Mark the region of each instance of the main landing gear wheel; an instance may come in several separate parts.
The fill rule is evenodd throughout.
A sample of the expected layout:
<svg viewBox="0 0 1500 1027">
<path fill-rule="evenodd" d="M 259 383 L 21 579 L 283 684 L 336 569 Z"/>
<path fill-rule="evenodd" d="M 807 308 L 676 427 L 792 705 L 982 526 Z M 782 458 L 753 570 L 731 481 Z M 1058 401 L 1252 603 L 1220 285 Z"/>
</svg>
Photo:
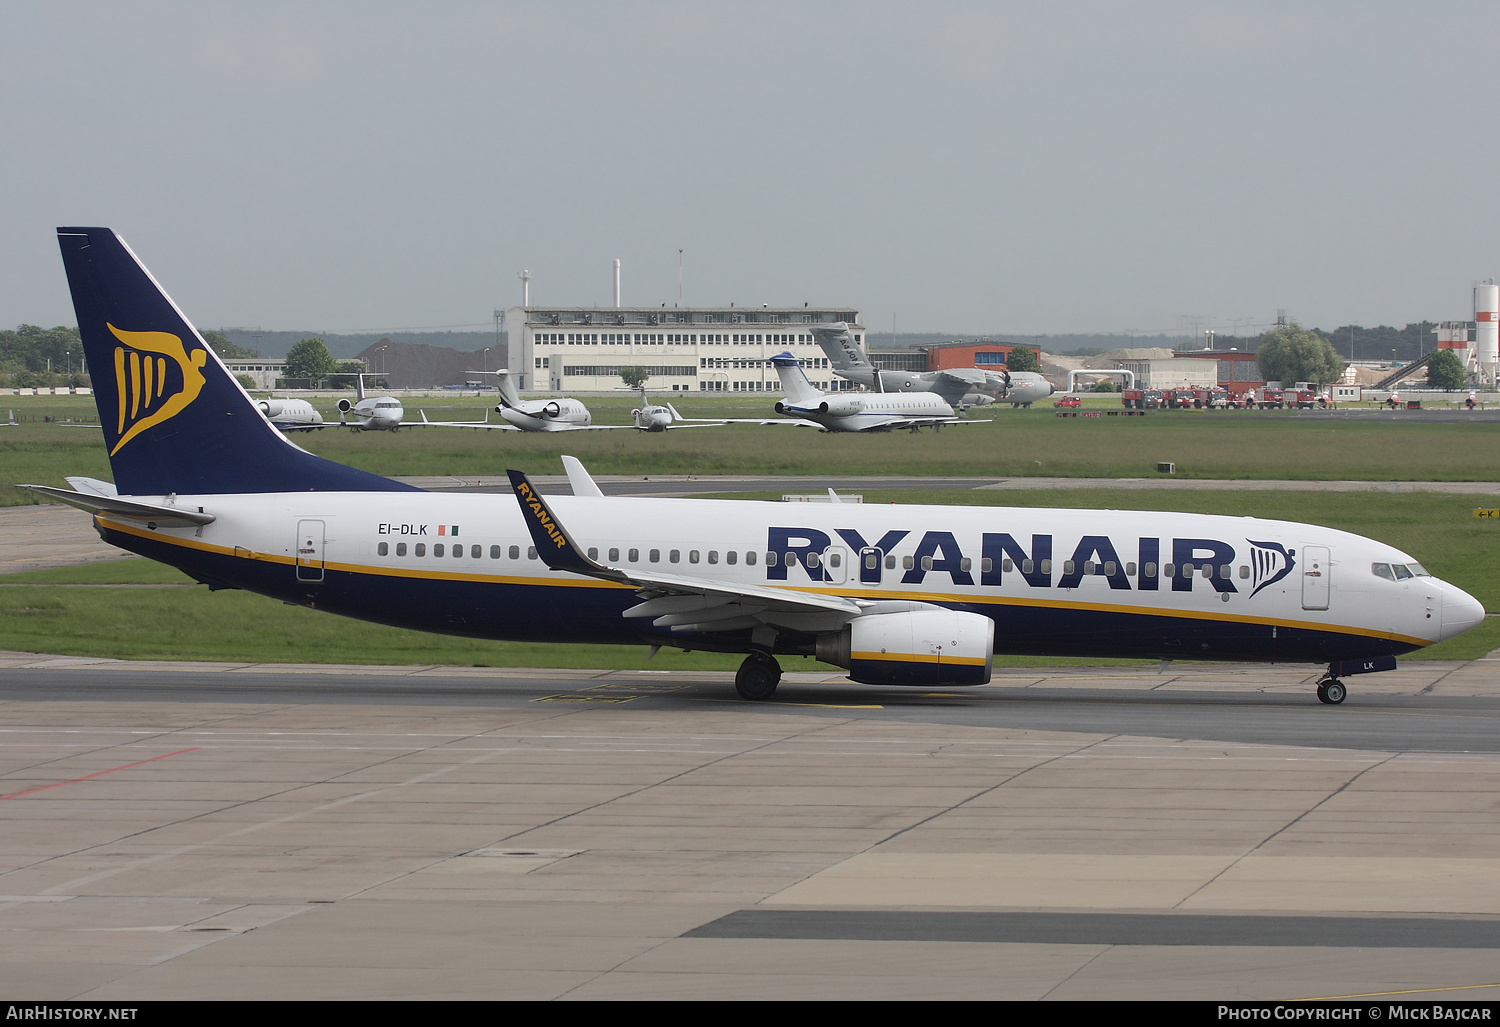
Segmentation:
<svg viewBox="0 0 1500 1027">
<path fill-rule="evenodd" d="M 770 699 L 775 692 L 781 676 L 781 668 L 775 659 L 767 655 L 752 652 L 743 662 L 736 675 L 735 684 L 737 692 L 742 698 L 752 701 L 762 701 Z"/>
<path fill-rule="evenodd" d="M 1347 689 L 1338 679 L 1329 679 L 1319 682 L 1317 689 L 1317 695 L 1321 703 L 1333 705 L 1341 704 L 1347 696 Z"/>
</svg>

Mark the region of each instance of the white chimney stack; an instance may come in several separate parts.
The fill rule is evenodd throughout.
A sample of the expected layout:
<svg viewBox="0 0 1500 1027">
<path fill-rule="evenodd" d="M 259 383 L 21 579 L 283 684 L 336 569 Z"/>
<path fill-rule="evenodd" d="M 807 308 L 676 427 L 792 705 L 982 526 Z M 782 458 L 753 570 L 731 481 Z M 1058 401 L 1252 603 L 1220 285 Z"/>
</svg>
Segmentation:
<svg viewBox="0 0 1500 1027">
<path fill-rule="evenodd" d="M 614 307 L 617 309 L 621 307 L 621 262 L 618 258 L 614 260 Z"/>
</svg>

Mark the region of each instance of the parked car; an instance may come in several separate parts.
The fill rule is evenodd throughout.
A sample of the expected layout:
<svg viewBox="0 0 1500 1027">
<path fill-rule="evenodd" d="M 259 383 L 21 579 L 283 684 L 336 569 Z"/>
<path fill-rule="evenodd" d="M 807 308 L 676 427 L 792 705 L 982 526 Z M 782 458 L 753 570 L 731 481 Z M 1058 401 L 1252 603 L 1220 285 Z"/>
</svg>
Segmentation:
<svg viewBox="0 0 1500 1027">
<path fill-rule="evenodd" d="M 1076 408 L 1081 405 L 1081 401 L 1080 397 L 1068 395 L 1064 396 L 1057 400 L 1053 404 L 1055 408 Z"/>
</svg>

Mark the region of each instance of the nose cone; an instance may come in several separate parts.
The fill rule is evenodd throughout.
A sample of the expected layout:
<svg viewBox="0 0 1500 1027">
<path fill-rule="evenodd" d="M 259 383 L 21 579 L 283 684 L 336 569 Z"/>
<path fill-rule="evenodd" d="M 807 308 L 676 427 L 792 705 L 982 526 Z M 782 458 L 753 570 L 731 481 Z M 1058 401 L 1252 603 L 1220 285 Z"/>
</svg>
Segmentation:
<svg viewBox="0 0 1500 1027">
<path fill-rule="evenodd" d="M 1485 619 L 1485 610 L 1480 602 L 1463 590 L 1447 582 L 1443 582 L 1442 587 L 1441 639 L 1451 638 L 1479 625 Z"/>
<path fill-rule="evenodd" d="M 395 425 L 400 423 L 404 416 L 404 409 L 401 407 L 386 408 L 377 412 L 377 418 L 383 423 L 390 425 Z"/>
</svg>

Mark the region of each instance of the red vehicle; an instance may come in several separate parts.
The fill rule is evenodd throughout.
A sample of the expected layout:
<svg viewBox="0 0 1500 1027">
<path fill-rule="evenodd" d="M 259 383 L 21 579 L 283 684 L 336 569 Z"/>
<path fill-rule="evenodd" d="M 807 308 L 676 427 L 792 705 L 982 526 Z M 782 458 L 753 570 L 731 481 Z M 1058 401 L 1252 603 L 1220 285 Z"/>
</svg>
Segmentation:
<svg viewBox="0 0 1500 1027">
<path fill-rule="evenodd" d="M 1127 409 L 1157 409 L 1163 405 L 1163 394 L 1158 390 L 1125 389 L 1122 394 L 1122 402 Z"/>
<path fill-rule="evenodd" d="M 1057 400 L 1053 404 L 1055 408 L 1076 408 L 1081 405 L 1081 401 L 1080 397 L 1068 395 L 1064 396 Z"/>
<path fill-rule="evenodd" d="M 1262 409 L 1279 409 L 1286 406 L 1285 390 L 1277 389 L 1262 388 L 1246 394 L 1247 398 L 1247 408 L 1256 407 Z"/>
<path fill-rule="evenodd" d="M 1319 398 L 1317 392 L 1311 389 L 1286 390 L 1286 404 L 1290 409 L 1294 404 L 1296 409 L 1312 409 L 1317 405 Z"/>
</svg>

